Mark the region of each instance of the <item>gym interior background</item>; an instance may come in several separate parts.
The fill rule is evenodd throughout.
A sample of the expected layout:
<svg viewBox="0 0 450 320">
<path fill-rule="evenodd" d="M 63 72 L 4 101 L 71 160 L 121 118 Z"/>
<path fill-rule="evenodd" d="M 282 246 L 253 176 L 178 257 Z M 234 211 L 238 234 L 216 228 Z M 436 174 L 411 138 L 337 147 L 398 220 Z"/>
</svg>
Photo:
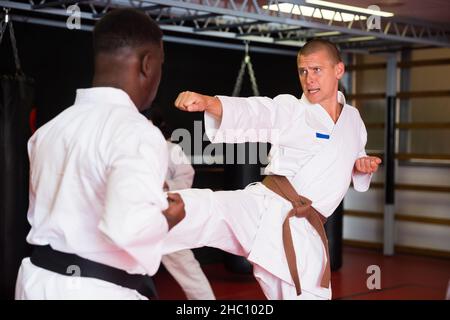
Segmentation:
<svg viewBox="0 0 450 320">
<path fill-rule="evenodd" d="M 359 109 L 368 129 L 367 152 L 384 157 L 384 164 L 374 177 L 370 190 L 365 193 L 357 193 L 351 187 L 328 229 L 334 254 L 333 276 L 338 288 L 336 298 L 445 298 L 450 277 L 450 105 L 450 4 L 446 1 L 378 1 L 377 5 L 383 10 L 395 13 L 393 17 L 381 18 L 382 31 L 360 29 L 357 33 L 354 26 L 348 27 L 349 21 L 328 23 L 314 16 L 303 20 L 294 15 L 295 6 L 307 5 L 318 10 L 338 10 L 301 1 L 295 1 L 290 13 L 271 11 L 258 12 L 257 8 L 267 5 L 266 1 L 217 1 L 222 5 L 206 6 L 205 1 L 134 1 L 159 22 L 164 32 L 165 60 L 162 79 L 154 107 L 160 107 L 172 128 L 184 128 L 194 133 L 194 120 L 202 121 L 202 114 L 185 114 L 172 107 L 178 93 L 187 90 L 210 94 L 232 95 L 245 50 L 244 41 L 248 41 L 250 57 L 260 95 L 273 97 L 281 93 L 301 95 L 296 66 L 296 51 L 306 39 L 319 36 L 336 42 L 342 50 L 347 67 L 347 73 L 342 83 L 348 102 Z M 76 89 L 89 87 L 93 71 L 91 27 L 104 10 L 131 5 L 129 1 L 109 1 L 109 6 L 102 6 L 102 1 L 86 1 L 80 4 L 82 29 L 68 29 L 65 22 L 69 14 L 67 7 L 78 2 L 53 0 L 40 2 L 18 1 L 0 1 L 3 34 L 0 49 L 0 72 L 2 76 L 1 195 L 1 273 L 2 298 L 10 299 L 20 259 L 28 253 L 26 244 L 27 174 L 26 141 L 30 135 L 29 118 L 32 109 L 36 111 L 38 128 L 73 103 Z M 375 255 L 375 261 L 386 263 L 379 259 L 418 257 L 432 263 L 421 262 L 431 278 L 428 283 L 414 283 L 408 280 L 386 282 L 386 291 L 370 296 L 367 289 L 346 289 L 348 267 L 364 254 Z M 248 183 L 261 180 L 260 164 L 229 165 L 197 163 L 194 187 L 208 187 L 217 190 L 242 188 Z M 211 266 L 225 262 L 228 272 L 247 273 L 247 266 L 244 261 L 227 256 L 215 249 L 196 249 L 196 255 L 212 275 Z M 27 85 L 26 97 L 19 100 L 5 79 L 12 79 L 17 69 L 10 33 L 4 21 L 6 16 L 13 23 L 18 55 Z M 253 95 L 251 76 L 244 75 L 240 97 Z M 336 1 L 366 8 L 374 3 L 370 1 Z M 222 298 L 254 298 L 251 292 L 246 296 L 227 292 Z M 412 296 L 404 293 L 415 290 L 422 292 Z M 287 1 L 270 1 L 279 5 Z M 360 278 L 368 277 L 364 269 Z M 8 99 L 19 102 L 8 105 Z M 163 283 L 170 283 L 168 279 L 159 279 Z M 409 264 L 402 261 L 402 269 Z"/>
</svg>

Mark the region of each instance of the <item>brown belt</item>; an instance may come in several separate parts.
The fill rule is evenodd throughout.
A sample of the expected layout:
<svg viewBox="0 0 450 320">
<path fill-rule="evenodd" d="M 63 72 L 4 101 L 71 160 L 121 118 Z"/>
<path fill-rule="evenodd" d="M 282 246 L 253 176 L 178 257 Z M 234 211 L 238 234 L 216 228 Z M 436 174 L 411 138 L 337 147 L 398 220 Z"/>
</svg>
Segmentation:
<svg viewBox="0 0 450 320">
<path fill-rule="evenodd" d="M 289 222 L 289 218 L 294 216 L 299 217 L 304 217 L 315 229 L 321 237 L 326 253 L 327 263 L 321 281 L 321 287 L 328 288 L 330 283 L 331 276 L 328 247 L 328 242 L 323 224 L 326 222 L 326 218 L 311 206 L 311 200 L 302 196 L 297 193 L 287 178 L 283 176 L 275 175 L 268 175 L 262 182 L 266 187 L 288 201 L 292 203 L 293 209 L 290 210 L 283 224 L 283 232 L 282 234 L 285 253 L 290 273 L 296 287 L 297 295 L 301 295 L 301 289 L 296 260 L 296 256 L 293 243 Z"/>
</svg>

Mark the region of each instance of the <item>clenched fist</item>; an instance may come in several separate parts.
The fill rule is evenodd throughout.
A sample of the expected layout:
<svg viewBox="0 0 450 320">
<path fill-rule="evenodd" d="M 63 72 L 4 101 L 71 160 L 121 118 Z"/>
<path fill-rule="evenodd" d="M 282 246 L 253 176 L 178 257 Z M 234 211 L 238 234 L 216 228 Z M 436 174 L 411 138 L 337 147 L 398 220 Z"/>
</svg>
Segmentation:
<svg viewBox="0 0 450 320">
<path fill-rule="evenodd" d="M 183 111 L 194 112 L 201 112 L 206 111 L 216 118 L 216 119 L 220 119 L 222 115 L 222 105 L 219 99 L 216 97 L 209 96 L 189 91 L 186 91 L 179 94 L 174 104 L 177 108 Z"/>
<path fill-rule="evenodd" d="M 181 197 L 178 193 L 168 193 L 167 198 L 169 203 L 169 207 L 165 210 L 164 209 L 163 213 L 167 220 L 169 226 L 169 230 L 181 221 L 185 216 L 184 202 L 183 201 Z"/>
<path fill-rule="evenodd" d="M 382 160 L 380 158 L 371 156 L 365 156 L 367 157 L 362 157 L 356 160 L 354 168 L 355 171 L 361 173 L 373 173 L 377 171 L 379 164 L 381 164 Z"/>
<path fill-rule="evenodd" d="M 175 106 L 179 109 L 184 111 L 193 112 L 205 111 L 208 105 L 208 101 L 211 97 L 196 93 L 194 92 L 186 91 L 179 94 L 175 102 Z"/>
</svg>

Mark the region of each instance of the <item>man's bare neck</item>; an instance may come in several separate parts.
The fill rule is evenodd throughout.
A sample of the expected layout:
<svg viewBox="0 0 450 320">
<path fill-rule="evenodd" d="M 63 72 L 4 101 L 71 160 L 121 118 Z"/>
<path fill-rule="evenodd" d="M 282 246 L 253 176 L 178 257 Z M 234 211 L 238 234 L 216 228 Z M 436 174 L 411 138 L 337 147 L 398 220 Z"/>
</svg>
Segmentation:
<svg viewBox="0 0 450 320">
<path fill-rule="evenodd" d="M 319 104 L 327 111 L 334 123 L 336 123 L 341 113 L 343 106 L 342 104 L 338 103 L 337 99 L 336 99 L 332 101 L 327 101 Z"/>
</svg>

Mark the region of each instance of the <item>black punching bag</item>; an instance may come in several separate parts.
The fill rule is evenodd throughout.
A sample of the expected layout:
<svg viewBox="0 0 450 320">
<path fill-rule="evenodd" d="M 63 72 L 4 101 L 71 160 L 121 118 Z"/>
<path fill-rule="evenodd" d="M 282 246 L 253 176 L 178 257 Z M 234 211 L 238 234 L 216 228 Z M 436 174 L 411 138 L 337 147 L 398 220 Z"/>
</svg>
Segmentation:
<svg viewBox="0 0 450 320">
<path fill-rule="evenodd" d="M 23 75 L 20 68 L 12 25 L 9 23 L 10 33 L 17 72 L 13 75 L 0 75 L 0 175 L 1 179 L 0 188 L 0 255 L 1 299 L 13 299 L 16 277 L 22 258 L 29 255 L 29 247 L 26 242 L 26 238 L 29 228 L 26 216 L 28 205 L 28 185 L 29 169 L 27 151 L 27 141 L 30 136 L 29 116 L 31 110 L 33 95 L 33 81 Z M 2 50 L 6 47 L 6 41 L 3 41 Z"/>
<path fill-rule="evenodd" d="M 259 149 L 266 144 L 252 143 L 244 143 L 240 144 L 225 144 L 225 161 L 224 170 L 225 176 L 224 180 L 225 186 L 225 190 L 233 190 L 242 189 L 252 182 L 258 182 L 262 180 L 261 171 L 261 166 L 259 156 Z M 244 257 L 233 255 L 228 253 L 224 253 L 224 263 L 227 270 L 237 273 L 243 273 L 247 274 L 252 273 L 253 269 L 251 264 Z"/>
<path fill-rule="evenodd" d="M 325 225 L 325 229 L 328 239 L 329 250 L 330 260 L 330 267 L 333 272 L 341 268 L 342 264 L 342 250 L 343 228 L 343 201 L 340 204 L 331 216 L 327 220 Z"/>
</svg>

